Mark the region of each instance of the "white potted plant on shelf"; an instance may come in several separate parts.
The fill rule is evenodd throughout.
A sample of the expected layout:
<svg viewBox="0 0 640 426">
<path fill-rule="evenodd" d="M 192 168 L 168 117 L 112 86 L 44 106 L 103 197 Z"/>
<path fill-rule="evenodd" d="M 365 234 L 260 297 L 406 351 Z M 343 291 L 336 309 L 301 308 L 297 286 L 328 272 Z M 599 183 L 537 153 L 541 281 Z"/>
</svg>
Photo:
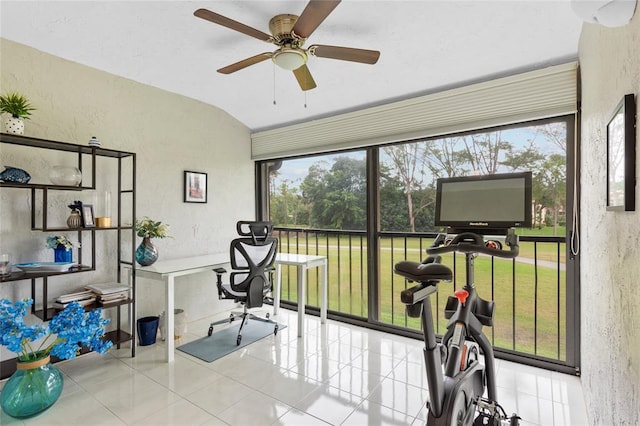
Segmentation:
<svg viewBox="0 0 640 426">
<path fill-rule="evenodd" d="M 0 111 L 6 116 L 4 121 L 5 125 L 5 131 L 8 133 L 23 135 L 24 131 L 24 120 L 29 118 L 31 111 L 36 110 L 31 105 L 26 97 L 16 92 L 8 92 L 4 95 L 0 95 Z"/>
</svg>

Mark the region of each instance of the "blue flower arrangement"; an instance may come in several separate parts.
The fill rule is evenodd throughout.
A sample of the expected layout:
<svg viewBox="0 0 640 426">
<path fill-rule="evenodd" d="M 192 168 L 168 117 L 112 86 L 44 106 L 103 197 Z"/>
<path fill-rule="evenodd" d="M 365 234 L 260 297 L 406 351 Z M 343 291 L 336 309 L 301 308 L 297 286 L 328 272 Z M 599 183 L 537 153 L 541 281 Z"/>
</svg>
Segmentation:
<svg viewBox="0 0 640 426">
<path fill-rule="evenodd" d="M 83 345 L 96 352 L 103 354 L 112 346 L 112 342 L 102 340 L 108 320 L 101 317 L 102 312 L 100 308 L 86 312 L 78 302 L 72 302 L 53 318 L 48 324 L 26 325 L 23 320 L 33 303 L 33 299 L 27 299 L 13 303 L 6 299 L 0 299 L 0 344 L 6 346 L 9 350 L 18 354 L 19 361 L 30 361 L 43 358 L 52 355 L 62 359 L 74 359 Z M 31 343 L 45 337 L 36 348 L 32 347 Z"/>
<path fill-rule="evenodd" d="M 64 247 L 66 251 L 70 250 L 74 244 L 65 236 L 48 236 L 46 242 L 47 248 L 51 248 L 56 249 Z"/>
</svg>

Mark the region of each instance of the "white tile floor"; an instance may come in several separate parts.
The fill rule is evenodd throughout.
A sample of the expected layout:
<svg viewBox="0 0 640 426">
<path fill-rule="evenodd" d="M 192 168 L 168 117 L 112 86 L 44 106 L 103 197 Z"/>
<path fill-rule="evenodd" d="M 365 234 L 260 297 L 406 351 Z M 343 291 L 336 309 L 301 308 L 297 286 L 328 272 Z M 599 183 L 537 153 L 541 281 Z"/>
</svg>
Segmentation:
<svg viewBox="0 0 640 426">
<path fill-rule="evenodd" d="M 111 352 L 103 356 L 92 354 L 57 364 L 64 375 L 64 392 L 54 406 L 39 416 L 22 421 L 0 414 L 0 425 L 308 425 L 422 425 L 425 421 L 425 402 L 428 395 L 420 341 L 391 335 L 329 320 L 326 325 L 321 326 L 317 317 L 307 315 L 305 339 L 297 339 L 296 312 L 281 310 L 276 320 L 289 326 L 276 335 L 265 338 L 212 363 L 207 363 L 178 351 L 174 364 L 163 363 L 164 345 L 159 341 L 153 346 L 139 347 L 136 358 L 131 358 L 129 348 Z M 516 412 L 523 418 L 522 425 L 587 425 L 582 389 L 578 378 L 499 360 L 497 366 L 500 401 L 508 413 Z M 189 323 L 189 332 L 181 340 L 180 344 L 205 335 L 210 319 Z"/>
</svg>

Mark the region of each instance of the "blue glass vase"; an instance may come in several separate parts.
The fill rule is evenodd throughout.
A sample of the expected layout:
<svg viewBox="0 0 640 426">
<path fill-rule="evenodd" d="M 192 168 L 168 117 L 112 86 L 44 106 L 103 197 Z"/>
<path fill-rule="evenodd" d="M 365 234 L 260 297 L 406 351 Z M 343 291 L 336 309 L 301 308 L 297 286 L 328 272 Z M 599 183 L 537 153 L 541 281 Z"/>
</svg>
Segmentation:
<svg viewBox="0 0 640 426">
<path fill-rule="evenodd" d="M 158 251 L 156 247 L 152 244 L 149 237 L 144 237 L 143 240 L 136 250 L 135 256 L 137 263 L 143 266 L 148 266 L 154 263 L 158 258 Z"/>
<path fill-rule="evenodd" d="M 16 372 L 11 376 L 4 386 L 0 398 L 1 406 L 5 413 L 14 418 L 28 418 L 48 409 L 58 400 L 63 388 L 63 379 L 59 370 L 50 363 L 50 357 L 48 356 L 31 361 L 18 361 Z"/>
<path fill-rule="evenodd" d="M 54 262 L 72 262 L 73 254 L 73 249 L 71 248 L 70 247 L 67 251 L 64 247 L 65 246 L 60 246 L 54 249 Z"/>
</svg>

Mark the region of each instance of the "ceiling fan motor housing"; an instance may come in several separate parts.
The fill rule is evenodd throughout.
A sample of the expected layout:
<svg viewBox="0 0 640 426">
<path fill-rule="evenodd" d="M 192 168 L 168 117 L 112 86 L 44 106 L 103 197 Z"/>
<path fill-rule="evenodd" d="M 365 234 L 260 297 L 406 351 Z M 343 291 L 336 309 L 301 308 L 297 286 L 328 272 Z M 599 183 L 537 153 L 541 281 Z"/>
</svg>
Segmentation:
<svg viewBox="0 0 640 426">
<path fill-rule="evenodd" d="M 281 14 L 273 17 L 269 22 L 269 28 L 276 44 L 280 46 L 289 45 L 294 48 L 301 47 L 305 40 L 292 34 L 292 30 L 299 17 L 293 14 Z"/>
<path fill-rule="evenodd" d="M 304 65 L 307 61 L 307 55 L 301 47 L 305 40 L 292 34 L 292 30 L 299 17 L 293 14 L 280 14 L 273 17 L 269 22 L 269 28 L 276 45 L 281 47 L 273 53 L 272 60 L 279 66 L 284 69 L 290 70 L 294 70 Z"/>
</svg>

